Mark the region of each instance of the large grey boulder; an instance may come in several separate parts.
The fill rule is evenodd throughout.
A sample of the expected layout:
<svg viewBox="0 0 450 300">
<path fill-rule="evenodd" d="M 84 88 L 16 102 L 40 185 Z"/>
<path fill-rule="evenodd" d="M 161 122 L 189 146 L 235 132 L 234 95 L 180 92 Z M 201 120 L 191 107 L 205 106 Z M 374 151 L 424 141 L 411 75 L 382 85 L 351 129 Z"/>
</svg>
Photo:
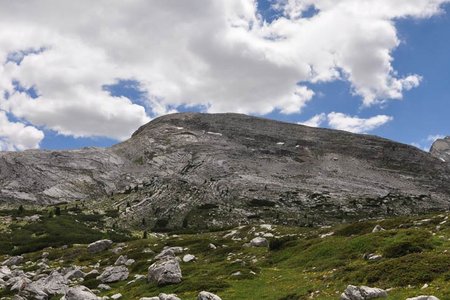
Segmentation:
<svg viewBox="0 0 450 300">
<path fill-rule="evenodd" d="M 111 247 L 111 246 L 113 243 L 112 241 L 107 239 L 102 239 L 104 240 L 99 240 L 88 245 L 88 248 L 87 248 L 90 253 L 97 253 L 106 250 Z"/>
<path fill-rule="evenodd" d="M 14 256 L 9 258 L 4 261 L 3 261 L 2 265 L 5 266 L 11 266 L 20 265 L 23 261 L 24 260 L 23 256 Z"/>
<path fill-rule="evenodd" d="M 49 295 L 65 294 L 69 287 L 68 284 L 68 280 L 61 274 L 57 271 L 53 271 L 50 275 L 43 279 L 36 282 L 36 285 L 41 286 L 43 291 Z"/>
<path fill-rule="evenodd" d="M 365 286 L 361 286 L 359 287 L 351 285 L 348 285 L 346 289 L 343 294 L 342 294 L 340 299 L 343 300 L 367 300 L 372 299 L 385 298 L 387 297 L 387 293 L 385 290 L 377 288 L 373 288 Z"/>
<path fill-rule="evenodd" d="M 84 286 L 77 286 L 69 289 L 61 300 L 99 300 L 100 298 L 95 295 L 91 290 Z"/>
<path fill-rule="evenodd" d="M 407 298 L 406 300 L 440 300 L 437 297 L 433 296 L 426 296 L 422 295 L 420 296 L 419 296 L 411 298 Z"/>
<path fill-rule="evenodd" d="M 149 267 L 148 271 L 148 275 L 147 277 L 149 282 L 153 282 L 159 285 L 173 284 L 180 283 L 182 279 L 182 275 L 178 260 L 174 258 L 166 258 L 158 261 L 154 263 Z"/>
<path fill-rule="evenodd" d="M 200 292 L 197 299 L 200 300 L 223 300 L 220 297 L 212 293 L 205 291 L 201 291 L 203 292 Z"/>
<path fill-rule="evenodd" d="M 99 280 L 103 283 L 111 283 L 119 281 L 125 280 L 128 278 L 129 274 L 128 268 L 124 266 L 110 266 L 105 269 L 103 273 L 99 276 L 96 278 Z"/>
</svg>

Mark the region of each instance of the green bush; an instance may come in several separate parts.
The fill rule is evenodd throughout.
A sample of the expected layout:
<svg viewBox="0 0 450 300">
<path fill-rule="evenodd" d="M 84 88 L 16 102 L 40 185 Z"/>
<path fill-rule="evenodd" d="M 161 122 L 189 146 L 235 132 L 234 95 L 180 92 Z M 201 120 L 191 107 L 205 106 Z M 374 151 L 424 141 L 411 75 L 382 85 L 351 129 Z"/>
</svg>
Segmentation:
<svg viewBox="0 0 450 300">
<path fill-rule="evenodd" d="M 401 287 L 411 285 L 417 285 L 431 282 L 435 279 L 448 272 L 450 268 L 450 260 L 448 256 L 443 254 L 436 254 L 437 253 L 417 253 L 411 254 L 398 258 L 390 259 L 368 265 L 357 270 L 345 269 L 344 274 L 346 270 L 351 275 L 345 278 L 345 281 L 355 284 L 364 284 L 375 285 L 383 287 Z"/>
<path fill-rule="evenodd" d="M 345 226 L 335 231 L 335 235 L 338 236 L 343 236 L 347 237 L 351 236 L 358 235 L 366 234 L 372 232 L 372 231 L 374 227 L 374 223 L 368 222 L 356 222 L 358 223 L 353 223 Z"/>
<path fill-rule="evenodd" d="M 388 243 L 382 251 L 383 256 L 387 258 L 395 258 L 403 256 L 414 253 L 419 253 L 425 250 L 434 248 L 431 242 L 432 235 L 428 232 L 423 230 L 410 229 L 399 232 L 394 236 L 392 236 Z"/>
<path fill-rule="evenodd" d="M 285 248 L 291 246 L 295 245 L 295 242 L 296 238 L 295 237 L 287 236 L 288 237 L 276 238 L 269 240 L 269 250 L 274 251 L 280 250 Z"/>
</svg>

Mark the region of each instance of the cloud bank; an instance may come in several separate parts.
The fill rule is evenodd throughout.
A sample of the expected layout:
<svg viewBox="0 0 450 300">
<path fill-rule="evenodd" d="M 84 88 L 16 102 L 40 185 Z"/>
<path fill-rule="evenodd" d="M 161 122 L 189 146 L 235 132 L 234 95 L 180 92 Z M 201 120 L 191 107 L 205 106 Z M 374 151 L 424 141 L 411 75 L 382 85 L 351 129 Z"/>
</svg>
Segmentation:
<svg viewBox="0 0 450 300">
<path fill-rule="evenodd" d="M 342 113 L 332 112 L 327 115 L 324 113 L 319 114 L 314 116 L 310 119 L 304 122 L 300 122 L 299 124 L 308 126 L 313 127 L 320 127 L 326 123 L 329 127 L 334 129 L 348 131 L 354 133 L 367 133 L 393 120 L 393 117 L 385 115 L 378 115 L 373 117 L 367 118 L 360 118 L 356 116 L 352 116 Z"/>
<path fill-rule="evenodd" d="M 271 22 L 265 21 L 259 12 L 257 2 L 253 0 L 202 0 L 180 1 L 136 0 L 60 1 L 56 0 L 26 1 L 0 0 L 0 60 L 0 109 L 42 129 L 50 129 L 62 134 L 78 137 L 105 136 L 121 140 L 127 138 L 131 132 L 154 116 L 164 114 L 180 106 L 202 106 L 209 112 L 238 112 L 264 115 L 276 111 L 286 114 L 299 113 L 315 95 L 309 84 L 339 80 L 348 81 L 354 94 L 360 96 L 363 106 L 372 106 L 394 99 L 401 99 L 404 92 L 419 85 L 421 77 L 415 74 L 398 75 L 392 65 L 392 51 L 400 45 L 394 21 L 403 18 L 427 18 L 439 13 L 444 0 L 273 0 L 273 8 L 282 15 Z M 114 97 L 102 87 L 122 80 L 135 80 L 147 95 L 146 106 L 124 97 Z M 9 141 L 14 148 L 33 148 L 37 144 Z M 312 16 L 306 14 L 312 7 L 316 13 Z M 348 129 L 360 131 L 359 124 Z"/>
</svg>

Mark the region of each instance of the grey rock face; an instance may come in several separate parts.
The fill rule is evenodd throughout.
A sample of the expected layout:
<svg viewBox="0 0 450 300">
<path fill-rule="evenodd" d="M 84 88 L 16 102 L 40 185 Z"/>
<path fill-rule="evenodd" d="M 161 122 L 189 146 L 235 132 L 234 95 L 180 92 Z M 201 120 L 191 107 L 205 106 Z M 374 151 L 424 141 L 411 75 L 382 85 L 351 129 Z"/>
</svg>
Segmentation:
<svg viewBox="0 0 450 300">
<path fill-rule="evenodd" d="M 8 280 L 12 275 L 12 272 L 8 266 L 1 266 L 0 269 L 0 279 L 4 280 Z"/>
<path fill-rule="evenodd" d="M 447 163 L 450 164 L 450 136 L 444 137 L 446 138 L 436 140 L 431 147 L 430 152 L 432 155 L 436 157 L 442 161 Z"/>
<path fill-rule="evenodd" d="M 356 287 L 358 286 L 349 285 L 341 296 L 340 300 L 366 300 L 373 299 L 386 298 L 387 296 L 387 292 L 381 289 L 364 286 Z"/>
<path fill-rule="evenodd" d="M 25 299 L 44 300 L 45 300 L 49 299 L 49 295 L 41 289 L 41 288 L 38 284 L 32 283 L 27 285 L 24 289 L 20 291 L 19 296 L 23 297 Z"/>
<path fill-rule="evenodd" d="M 154 282 L 158 285 L 175 284 L 180 283 L 182 279 L 182 275 L 178 260 L 174 258 L 168 257 L 155 262 L 151 265 L 148 270 L 148 275 L 147 277 L 149 282 Z"/>
<path fill-rule="evenodd" d="M 14 256 L 5 260 L 2 264 L 4 266 L 12 266 L 19 265 L 23 262 L 24 258 L 21 256 Z"/>
<path fill-rule="evenodd" d="M 66 293 L 63 299 L 66 300 L 97 300 L 99 299 L 91 290 L 84 286 L 78 286 L 76 287 L 70 288 Z"/>
<path fill-rule="evenodd" d="M 203 291 L 201 292 L 200 292 L 197 299 L 200 300 L 223 300 L 218 296 L 209 292 Z"/>
<path fill-rule="evenodd" d="M 111 283 L 119 281 L 125 280 L 128 278 L 129 274 L 128 268 L 124 266 L 110 266 L 105 269 L 103 273 L 99 276 L 96 278 L 99 280 L 103 283 Z"/>
<path fill-rule="evenodd" d="M 111 247 L 111 245 L 114 243 L 110 240 L 104 239 L 106 240 L 100 240 L 92 243 L 88 245 L 88 251 L 91 253 L 97 253 L 106 250 Z"/>
<path fill-rule="evenodd" d="M 307 127 L 236 114 L 208 114 L 184 113 L 160 117 L 138 129 L 129 140 L 106 149 L 92 148 L 70 151 L 44 151 L 34 150 L 17 153 L 0 152 L 0 201 L 42 204 L 105 197 L 113 193 L 128 193 L 129 202 L 133 204 L 128 213 L 120 216 L 123 222 L 137 222 L 145 217 L 148 225 L 156 229 L 221 227 L 262 221 L 292 225 L 315 225 L 371 217 L 414 214 L 450 208 L 450 167 L 430 154 L 411 146 L 368 135 L 359 135 L 341 131 Z"/>
<path fill-rule="evenodd" d="M 49 276 L 42 280 L 35 283 L 39 286 L 42 286 L 43 291 L 48 295 L 65 294 L 68 288 L 68 283 L 67 279 L 58 272 L 57 271 L 53 271 Z"/>
</svg>

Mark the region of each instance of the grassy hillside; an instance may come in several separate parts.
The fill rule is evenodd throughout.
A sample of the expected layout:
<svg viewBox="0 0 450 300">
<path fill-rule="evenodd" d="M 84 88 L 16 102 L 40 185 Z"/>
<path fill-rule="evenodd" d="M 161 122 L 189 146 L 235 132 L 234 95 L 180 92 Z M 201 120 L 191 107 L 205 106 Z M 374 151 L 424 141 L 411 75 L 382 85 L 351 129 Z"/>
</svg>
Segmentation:
<svg viewBox="0 0 450 300">
<path fill-rule="evenodd" d="M 113 264 L 120 254 L 136 260 L 129 268 L 131 277 L 126 281 L 111 284 L 112 289 L 99 295 L 123 294 L 122 299 L 136 299 L 140 297 L 157 295 L 161 292 L 176 293 L 181 299 L 195 299 L 199 291 L 206 290 L 216 293 L 225 300 L 262 299 L 280 300 L 311 299 L 337 299 L 348 284 L 375 286 L 389 290 L 389 299 L 402 299 L 423 294 L 435 295 L 441 299 L 450 299 L 450 228 L 447 214 L 439 214 L 416 217 L 405 217 L 361 222 L 326 228 L 310 228 L 254 225 L 214 232 L 151 234 L 144 240 L 140 230 L 128 231 L 111 227 L 114 212 L 97 213 L 71 209 L 64 209 L 56 214 L 43 211 L 22 212 L 20 217 L 15 210 L 0 212 L 2 220 L 0 247 L 1 261 L 8 254 L 24 254 L 25 260 L 32 262 L 24 264 L 26 272 L 36 270 L 38 259 L 44 251 L 49 252 L 50 267 L 79 265 L 87 272 L 95 267 L 100 270 Z M 193 254 L 197 258 L 194 262 L 180 263 L 183 274 L 183 283 L 161 287 L 148 283 L 145 278 L 128 285 L 135 275 L 145 275 L 155 256 L 166 246 L 180 246 L 186 248 L 183 254 Z M 112 238 L 116 243 L 122 242 L 123 251 L 119 254 L 108 251 L 93 255 L 88 253 L 85 244 L 104 237 Z M 265 235 L 270 242 L 269 247 L 250 247 L 245 244 L 258 235 Z M 82 284 L 94 289 L 100 284 L 95 278 L 86 278 Z M 40 220 L 32 222 L 22 220 L 24 215 L 40 214 Z M 379 254 L 383 258 L 376 260 L 365 259 L 364 254 Z M 386 230 L 375 233 L 371 230 L 378 224 Z M 0 296 L 8 296 L 8 292 L 0 290 Z M 209 248 L 210 243 L 217 245 L 216 249 Z M 428 284 L 427 288 L 421 289 L 424 284 Z"/>
</svg>

